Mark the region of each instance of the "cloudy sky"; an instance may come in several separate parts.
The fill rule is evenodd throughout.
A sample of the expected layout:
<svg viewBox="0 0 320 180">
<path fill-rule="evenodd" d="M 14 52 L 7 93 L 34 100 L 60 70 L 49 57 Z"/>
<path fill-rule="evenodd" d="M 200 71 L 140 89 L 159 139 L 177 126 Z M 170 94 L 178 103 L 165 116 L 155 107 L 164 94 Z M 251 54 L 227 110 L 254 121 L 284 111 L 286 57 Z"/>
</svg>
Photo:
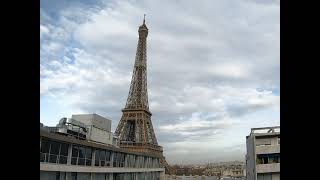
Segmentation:
<svg viewBox="0 0 320 180">
<path fill-rule="evenodd" d="M 82 113 L 96 113 L 112 119 L 112 130 L 114 131 L 121 116 L 121 110 L 125 104 L 129 89 L 138 38 L 138 28 L 142 23 L 144 13 L 146 13 L 146 23 L 149 29 L 148 44 L 148 74 L 149 102 L 154 128 L 159 144 L 164 147 L 164 153 L 169 163 L 204 163 L 216 161 L 245 160 L 245 136 L 251 132 L 249 128 L 280 125 L 280 9 L 279 0 L 203 0 L 199 1 L 185 0 L 124 0 L 120 1 L 112 0 L 105 1 L 99 0 L 41 0 L 40 19 L 40 66 L 41 122 L 50 126 L 56 125 L 60 118 Z"/>
</svg>

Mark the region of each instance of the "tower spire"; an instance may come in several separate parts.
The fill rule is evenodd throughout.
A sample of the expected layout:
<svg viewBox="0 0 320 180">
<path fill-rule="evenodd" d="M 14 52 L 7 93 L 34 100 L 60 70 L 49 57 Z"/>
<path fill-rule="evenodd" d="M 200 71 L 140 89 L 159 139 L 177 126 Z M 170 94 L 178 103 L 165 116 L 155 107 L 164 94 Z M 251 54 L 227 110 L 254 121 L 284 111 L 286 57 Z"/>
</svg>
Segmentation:
<svg viewBox="0 0 320 180">
<path fill-rule="evenodd" d="M 144 14 L 143 24 L 145 24 L 145 18 L 146 14 Z"/>
</svg>

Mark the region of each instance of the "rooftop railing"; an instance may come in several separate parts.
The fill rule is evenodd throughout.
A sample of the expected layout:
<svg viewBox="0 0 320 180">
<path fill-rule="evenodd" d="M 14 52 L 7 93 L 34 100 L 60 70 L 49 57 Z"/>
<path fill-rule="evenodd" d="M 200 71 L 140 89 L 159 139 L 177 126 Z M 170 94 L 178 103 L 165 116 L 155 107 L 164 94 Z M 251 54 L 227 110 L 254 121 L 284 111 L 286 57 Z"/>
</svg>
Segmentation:
<svg viewBox="0 0 320 180">
<path fill-rule="evenodd" d="M 142 146 L 140 147 L 144 146 L 151 147 L 151 148 L 163 150 L 164 149 L 160 146 L 148 143 L 132 142 L 125 141 L 121 141 L 120 144 L 120 145 L 125 146 Z"/>
<path fill-rule="evenodd" d="M 255 128 L 251 128 L 251 134 L 255 134 L 266 133 L 279 133 L 280 131 L 280 126 L 276 126 L 272 127 L 267 127 Z"/>
</svg>

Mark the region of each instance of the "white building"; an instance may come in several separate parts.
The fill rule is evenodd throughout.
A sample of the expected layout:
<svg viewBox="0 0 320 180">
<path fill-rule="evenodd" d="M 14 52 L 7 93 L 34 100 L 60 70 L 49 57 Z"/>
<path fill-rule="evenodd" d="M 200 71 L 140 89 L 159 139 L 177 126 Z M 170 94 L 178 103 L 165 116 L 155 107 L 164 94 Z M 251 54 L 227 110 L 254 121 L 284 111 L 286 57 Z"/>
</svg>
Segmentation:
<svg viewBox="0 0 320 180">
<path fill-rule="evenodd" d="M 50 127 L 40 126 L 40 179 L 43 180 L 130 180 L 164 180 L 165 176 L 165 169 L 161 166 L 160 161 L 161 157 L 155 154 L 134 152 L 117 147 L 112 142 L 111 121 L 96 114 L 84 114 L 80 115 L 73 115 L 72 118 L 62 118 L 56 127 Z"/>
<path fill-rule="evenodd" d="M 252 127 L 250 135 L 246 137 L 247 152 L 246 159 L 246 180 L 280 180 L 280 126 L 275 127 L 253 128 Z"/>
<path fill-rule="evenodd" d="M 106 144 L 112 144 L 112 139 L 111 124 L 111 120 L 105 118 L 99 115 L 95 114 L 81 114 L 77 115 L 72 115 L 72 118 L 70 119 L 73 119 L 82 123 L 85 124 L 88 129 L 88 135 L 87 139 L 96 142 L 98 142 Z"/>
</svg>

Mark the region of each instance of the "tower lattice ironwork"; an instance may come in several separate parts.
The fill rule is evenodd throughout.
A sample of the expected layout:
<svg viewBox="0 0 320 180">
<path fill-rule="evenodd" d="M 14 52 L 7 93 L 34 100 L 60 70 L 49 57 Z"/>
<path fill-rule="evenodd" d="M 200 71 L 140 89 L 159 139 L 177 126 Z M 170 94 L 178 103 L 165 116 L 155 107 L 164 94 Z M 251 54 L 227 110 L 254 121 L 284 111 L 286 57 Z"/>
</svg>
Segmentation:
<svg viewBox="0 0 320 180">
<path fill-rule="evenodd" d="M 162 157 L 161 161 L 168 171 L 168 165 L 163 155 L 163 150 L 161 146 L 159 146 L 154 132 L 152 123 L 151 118 L 152 114 L 149 110 L 148 98 L 147 85 L 147 52 L 146 48 L 147 44 L 148 29 L 145 23 L 145 17 L 143 23 L 138 29 L 139 37 L 136 54 L 132 78 L 129 92 L 126 104 L 124 109 L 122 109 L 123 114 L 116 129 L 115 134 L 118 138 L 119 146 L 133 151 L 140 152 L 144 152 L 153 153 Z"/>
</svg>

